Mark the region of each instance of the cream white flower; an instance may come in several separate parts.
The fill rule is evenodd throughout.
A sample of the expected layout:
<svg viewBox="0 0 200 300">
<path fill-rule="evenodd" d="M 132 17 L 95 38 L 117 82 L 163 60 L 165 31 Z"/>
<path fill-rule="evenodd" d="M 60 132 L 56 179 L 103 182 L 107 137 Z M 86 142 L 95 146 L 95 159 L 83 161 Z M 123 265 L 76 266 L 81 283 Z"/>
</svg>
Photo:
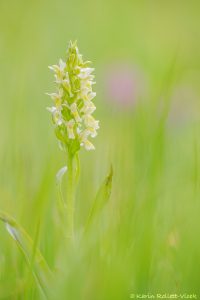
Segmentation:
<svg viewBox="0 0 200 300">
<path fill-rule="evenodd" d="M 72 103 L 70 107 L 70 110 L 72 114 L 73 115 L 75 120 L 76 120 L 77 124 L 79 122 L 81 122 L 81 117 L 80 119 L 79 113 L 77 108 L 77 104 L 76 103 Z"/>
<path fill-rule="evenodd" d="M 82 112 L 87 115 L 90 114 L 92 114 L 96 109 L 96 108 L 93 102 L 88 100 L 85 100 L 84 103 L 84 105 L 82 109 L 81 108 L 81 112 Z"/>
<path fill-rule="evenodd" d="M 88 140 L 88 136 L 90 135 L 90 131 L 87 129 L 85 129 L 85 130 L 81 132 L 80 136 L 81 146 L 84 146 L 86 150 L 94 150 L 95 148 L 93 144 Z"/>
<path fill-rule="evenodd" d="M 63 89 L 59 89 L 57 93 L 45 93 L 50 96 L 54 102 L 55 106 L 57 107 L 61 106 L 63 94 Z"/>
<path fill-rule="evenodd" d="M 82 144 L 84 146 L 86 150 L 95 150 L 95 148 L 93 144 L 87 139 L 86 139 L 82 142 L 81 146 Z"/>
<path fill-rule="evenodd" d="M 51 112 L 52 114 L 52 118 L 54 123 L 58 126 L 60 126 L 63 122 L 63 120 L 61 110 L 62 108 L 61 107 L 57 108 L 53 106 L 54 107 L 47 107 L 47 110 Z"/>
<path fill-rule="evenodd" d="M 91 127 L 95 129 L 95 130 L 99 129 L 99 121 L 95 120 L 93 116 L 91 114 L 87 114 L 83 116 L 83 118 L 86 128 L 89 127 Z"/>
<path fill-rule="evenodd" d="M 82 68 L 80 71 L 79 75 L 77 76 L 82 79 L 86 79 L 86 78 L 91 80 L 95 78 L 94 77 L 92 74 L 90 77 L 90 75 L 94 70 L 94 68 Z"/>
</svg>

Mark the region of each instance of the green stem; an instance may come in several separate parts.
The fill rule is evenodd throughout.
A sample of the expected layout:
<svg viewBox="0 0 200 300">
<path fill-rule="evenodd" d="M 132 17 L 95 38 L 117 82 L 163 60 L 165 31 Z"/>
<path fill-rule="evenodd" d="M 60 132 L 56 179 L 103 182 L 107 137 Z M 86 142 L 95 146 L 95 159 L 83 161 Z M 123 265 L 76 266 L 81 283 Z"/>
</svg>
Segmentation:
<svg viewBox="0 0 200 300">
<path fill-rule="evenodd" d="M 77 152 L 75 156 L 76 160 L 76 171 L 75 180 L 77 186 L 79 180 L 80 174 L 80 162 L 79 155 Z"/>
<path fill-rule="evenodd" d="M 67 235 L 69 239 L 74 240 L 74 211 L 75 193 L 75 179 L 74 160 L 74 156 L 72 156 L 68 151 L 68 161 L 67 168 L 68 166 L 67 190 L 67 231 Z"/>
</svg>

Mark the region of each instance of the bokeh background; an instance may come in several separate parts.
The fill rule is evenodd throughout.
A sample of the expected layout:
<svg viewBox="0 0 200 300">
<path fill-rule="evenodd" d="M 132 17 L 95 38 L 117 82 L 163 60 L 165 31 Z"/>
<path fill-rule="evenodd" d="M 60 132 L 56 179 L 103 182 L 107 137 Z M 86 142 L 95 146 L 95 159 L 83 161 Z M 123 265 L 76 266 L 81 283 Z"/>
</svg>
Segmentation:
<svg viewBox="0 0 200 300">
<path fill-rule="evenodd" d="M 81 151 L 81 173 L 76 202 L 76 228 L 81 230 L 96 192 L 112 162 L 114 172 L 112 194 L 106 211 L 108 227 L 105 244 L 102 251 L 96 246 L 91 255 L 92 259 L 75 260 L 78 255 L 88 249 L 79 249 L 69 261 L 64 254 L 61 260 L 67 272 L 55 287 L 58 293 L 57 299 L 129 299 L 131 293 L 196 293 L 200 295 L 199 271 L 200 267 L 199 216 L 200 202 L 200 163 L 199 159 L 200 139 L 200 2 L 196 0 L 139 0 L 105 0 L 97 1 L 65 0 L 49 1 L 0 0 L 0 147 L 0 209 L 9 213 L 34 237 L 40 222 L 39 247 L 51 268 L 55 269 L 58 254 L 57 245 L 62 242 L 57 229 L 55 173 L 66 163 L 65 154 L 59 150 L 52 126 L 50 116 L 46 109 L 52 101 L 44 93 L 54 91 L 53 77 L 47 66 L 57 63 L 60 57 L 65 58 L 68 40 L 77 40 L 80 51 L 86 60 L 91 60 L 95 68 L 97 97 L 95 101 L 97 109 L 95 115 L 100 121 L 99 135 L 94 142 L 96 148 L 94 152 Z M 40 299 L 23 257 L 6 231 L 4 225 L 0 223 L 0 299 Z"/>
</svg>

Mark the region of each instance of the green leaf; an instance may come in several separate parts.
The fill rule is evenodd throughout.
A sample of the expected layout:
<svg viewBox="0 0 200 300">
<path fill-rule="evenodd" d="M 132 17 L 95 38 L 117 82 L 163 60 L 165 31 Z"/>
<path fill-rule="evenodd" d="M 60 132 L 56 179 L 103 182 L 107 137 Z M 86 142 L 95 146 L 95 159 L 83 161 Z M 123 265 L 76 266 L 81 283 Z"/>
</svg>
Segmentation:
<svg viewBox="0 0 200 300">
<path fill-rule="evenodd" d="M 13 239 L 16 243 L 23 255 L 25 260 L 27 263 L 39 289 L 42 292 L 43 296 L 47 296 L 47 287 L 49 284 L 50 280 L 52 276 L 51 272 L 46 262 L 41 253 L 36 246 L 36 245 L 29 236 L 26 232 L 12 217 L 5 213 L 0 211 L 0 219 L 4 224 L 8 232 Z"/>
<path fill-rule="evenodd" d="M 103 208 L 108 201 L 110 197 L 112 186 L 113 170 L 112 165 L 111 165 L 109 173 L 104 180 L 99 189 L 96 196 L 91 209 L 89 215 L 86 225 L 86 231 L 89 227 L 101 212 Z"/>
<path fill-rule="evenodd" d="M 57 173 L 56 176 L 56 181 L 57 185 L 61 184 L 63 175 L 65 174 L 67 170 L 67 166 L 62 167 Z"/>
<path fill-rule="evenodd" d="M 63 197 L 62 188 L 62 180 L 64 175 L 67 171 L 67 166 L 62 167 L 57 173 L 56 176 L 56 182 L 58 190 L 58 200 L 57 202 L 58 206 L 58 210 L 60 219 L 62 219 L 62 221 L 65 215 L 64 213 L 66 209 L 66 205 Z"/>
<path fill-rule="evenodd" d="M 63 105 L 62 110 L 62 115 L 66 121 L 67 121 L 71 120 L 72 116 L 70 112 L 69 108 Z"/>
</svg>

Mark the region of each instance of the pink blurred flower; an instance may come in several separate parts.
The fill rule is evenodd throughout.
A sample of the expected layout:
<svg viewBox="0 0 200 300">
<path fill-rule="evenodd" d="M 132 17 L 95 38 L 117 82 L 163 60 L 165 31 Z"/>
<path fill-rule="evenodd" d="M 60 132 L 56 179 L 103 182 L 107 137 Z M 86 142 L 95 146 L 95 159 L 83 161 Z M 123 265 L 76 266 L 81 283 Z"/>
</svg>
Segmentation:
<svg viewBox="0 0 200 300">
<path fill-rule="evenodd" d="M 172 96 L 171 103 L 170 112 L 169 110 L 168 124 L 171 126 L 178 128 L 184 127 L 185 125 L 190 124 L 193 122 L 196 122 L 199 118 L 199 102 L 198 95 L 196 94 L 194 89 L 190 86 L 186 84 L 183 84 L 176 87 Z"/>
<path fill-rule="evenodd" d="M 138 98 L 145 89 L 144 78 L 143 74 L 135 67 L 125 63 L 119 64 L 113 64 L 108 67 L 106 77 L 106 96 L 108 100 L 114 103 L 124 107 L 128 107 L 133 106 L 136 102 Z"/>
</svg>

